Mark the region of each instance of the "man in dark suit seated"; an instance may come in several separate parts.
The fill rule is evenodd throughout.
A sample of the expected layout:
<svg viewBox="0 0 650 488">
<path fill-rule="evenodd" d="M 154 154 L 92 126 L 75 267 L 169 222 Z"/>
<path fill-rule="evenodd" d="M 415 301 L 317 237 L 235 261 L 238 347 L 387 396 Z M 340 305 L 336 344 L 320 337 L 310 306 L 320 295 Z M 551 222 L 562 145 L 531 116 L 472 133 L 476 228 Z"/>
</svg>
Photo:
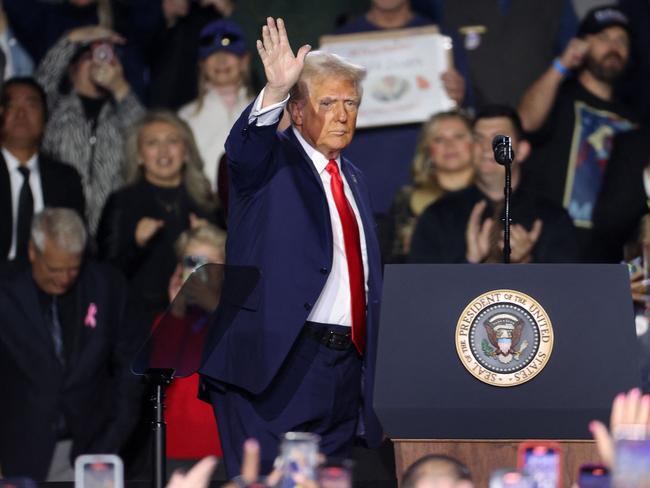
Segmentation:
<svg viewBox="0 0 650 488">
<path fill-rule="evenodd" d="M 463 263 L 502 262 L 503 232 L 504 184 L 505 168 L 495 161 L 492 148 L 492 140 L 497 135 L 511 136 L 515 159 L 512 164 L 511 237 L 511 263 L 548 262 L 574 262 L 579 258 L 575 232 L 571 221 L 565 210 L 551 201 L 535 194 L 534 182 L 522 181 L 520 164 L 529 156 L 531 145 L 524 139 L 519 117 L 514 109 L 499 105 L 491 105 L 479 111 L 474 122 L 474 162 L 476 173 L 475 184 L 466 189 L 448 194 L 434 203 L 425 210 L 418 221 L 413 237 L 409 261 L 417 263 Z"/>
<path fill-rule="evenodd" d="M 80 453 L 117 453 L 138 420 L 140 391 L 139 381 L 128 369 L 140 339 L 127 311 L 126 283 L 120 275 L 107 265 L 83 260 L 87 237 L 83 222 L 74 210 L 61 208 L 47 208 L 34 217 L 28 253 L 30 266 L 21 270 L 14 269 L 0 276 L 0 390 L 2 394 L 0 405 L 0 468 L 5 476 L 26 476 L 36 480 L 70 481 L 75 478 L 70 464 Z"/>
<path fill-rule="evenodd" d="M 372 397 L 381 279 L 380 258 L 367 188 L 361 172 L 340 154 L 353 138 L 361 95 L 360 83 L 366 71 L 332 54 L 317 52 L 307 54 L 309 46 L 302 46 L 294 57 L 282 21 L 268 18 L 257 46 L 267 75 L 267 86 L 234 124 L 226 144 L 230 182 L 227 252 L 227 264 L 255 266 L 261 270 L 260 282 L 244 303 L 223 300 L 218 311 L 223 316 L 235 316 L 229 327 L 216 333 L 219 339 L 200 370 L 214 404 L 228 474 L 238 474 L 244 440 L 252 436 L 260 442 L 263 473 L 271 470 L 280 438 L 285 431 L 309 431 L 321 435 L 321 450 L 328 455 L 347 456 L 356 436 L 361 434 L 371 446 L 379 444 L 383 434 L 372 407 Z M 292 126 L 280 134 L 276 130 L 285 106 L 291 115 Z M 225 297 L 229 282 L 224 283 Z"/>
<path fill-rule="evenodd" d="M 0 157 L 0 261 L 10 260 L 22 264 L 27 263 L 27 251 L 32 215 L 47 206 L 64 207 L 72 208 L 83 216 L 85 206 L 80 177 L 75 169 L 70 166 L 51 160 L 40 153 L 40 147 L 46 121 L 46 100 L 44 91 L 34 79 L 25 77 L 10 79 L 5 83 L 0 101 L 1 120 L 0 125 L 0 132 L 2 147 Z"/>
</svg>

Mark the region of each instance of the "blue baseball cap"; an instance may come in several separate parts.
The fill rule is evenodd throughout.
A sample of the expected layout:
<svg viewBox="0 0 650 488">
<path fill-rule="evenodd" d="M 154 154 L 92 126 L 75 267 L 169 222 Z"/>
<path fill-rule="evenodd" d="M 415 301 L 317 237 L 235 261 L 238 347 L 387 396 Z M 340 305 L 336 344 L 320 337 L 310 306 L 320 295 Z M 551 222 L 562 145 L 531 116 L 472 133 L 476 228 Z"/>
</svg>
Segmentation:
<svg viewBox="0 0 650 488">
<path fill-rule="evenodd" d="M 215 52 L 223 50 L 239 56 L 243 55 L 248 51 L 244 34 L 239 25 L 229 20 L 222 19 L 209 23 L 201 30 L 199 38 L 199 52 L 198 50 L 199 59 L 203 60 Z"/>
</svg>

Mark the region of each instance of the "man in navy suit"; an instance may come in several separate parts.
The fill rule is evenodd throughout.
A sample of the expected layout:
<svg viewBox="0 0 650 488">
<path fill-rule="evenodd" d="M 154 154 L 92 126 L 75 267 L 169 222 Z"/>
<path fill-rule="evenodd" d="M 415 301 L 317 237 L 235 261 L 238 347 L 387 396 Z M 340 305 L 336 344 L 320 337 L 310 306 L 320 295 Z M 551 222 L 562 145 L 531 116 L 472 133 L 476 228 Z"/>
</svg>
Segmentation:
<svg viewBox="0 0 650 488">
<path fill-rule="evenodd" d="M 280 438 L 286 431 L 308 431 L 321 435 L 321 450 L 327 455 L 346 456 L 356 436 L 363 436 L 369 445 L 378 445 L 383 432 L 371 407 L 381 280 L 380 257 L 367 189 L 360 171 L 340 154 L 353 138 L 365 70 L 331 54 L 310 51 L 310 46 L 302 46 L 294 57 L 281 19 L 268 18 L 257 46 L 267 77 L 266 87 L 235 123 L 226 144 L 231 182 L 228 228 L 227 264 L 257 266 L 262 275 L 254 291 L 244 299 L 234 299 L 227 291 L 231 284 L 226 276 L 223 297 L 218 313 L 223 320 L 217 327 L 213 347 L 207 354 L 201 372 L 215 409 L 228 474 L 238 474 L 243 441 L 251 436 L 260 442 L 263 472 L 271 469 Z M 276 131 L 285 107 L 291 116 L 292 126 L 282 133 Z"/>
<path fill-rule="evenodd" d="M 80 176 L 72 166 L 55 161 L 40 153 L 40 148 L 46 122 L 46 95 L 42 88 L 32 77 L 17 77 L 9 80 L 5 83 L 0 102 L 0 261 L 12 261 L 20 265 L 26 264 L 29 238 L 30 224 L 33 214 L 37 213 L 45 207 L 63 207 L 75 209 L 80 215 L 84 215 L 85 203 Z"/>
<path fill-rule="evenodd" d="M 47 208 L 34 217 L 29 248 L 29 267 L 0 276 L 0 390 L 2 394 L 0 405 L 0 468 L 5 476 L 26 476 L 39 481 L 71 481 L 75 478 L 70 464 L 79 453 L 117 453 L 138 420 L 140 389 L 138 379 L 130 371 L 130 363 L 139 342 L 136 329 L 128 318 L 125 280 L 109 266 L 82 260 L 87 236 L 84 223 L 74 210 L 62 208 Z"/>
</svg>

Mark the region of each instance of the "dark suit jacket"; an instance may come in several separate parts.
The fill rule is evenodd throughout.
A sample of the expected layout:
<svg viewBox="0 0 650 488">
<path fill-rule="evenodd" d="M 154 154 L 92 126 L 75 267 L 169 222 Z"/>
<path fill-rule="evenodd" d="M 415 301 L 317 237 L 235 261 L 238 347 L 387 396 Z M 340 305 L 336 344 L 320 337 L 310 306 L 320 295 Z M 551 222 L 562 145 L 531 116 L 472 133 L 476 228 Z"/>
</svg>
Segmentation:
<svg viewBox="0 0 650 488">
<path fill-rule="evenodd" d="M 623 244 L 635 238 L 640 220 L 648 211 L 648 201 L 643 182 L 643 171 L 650 163 L 650 127 L 619 134 L 615 137 L 613 151 L 605 171 L 602 185 L 593 213 L 594 232 L 601 245 L 604 260 L 616 262 L 623 258 Z"/>
<path fill-rule="evenodd" d="M 477 203 L 483 200 L 487 201 L 486 209 L 483 214 L 483 218 L 493 217 L 495 209 L 494 203 L 488 200 L 475 184 L 465 189 L 447 194 L 426 208 L 418 220 L 411 244 L 408 260 L 412 263 L 466 263 L 466 229 L 472 210 Z M 571 219 L 565 210 L 553 202 L 534 193 L 522 183 L 513 193 L 512 198 L 511 219 L 513 223 L 521 225 L 530 231 L 536 219 L 540 219 L 543 225 L 541 234 L 532 251 L 532 260 L 536 263 L 547 263 L 578 262 L 578 250 L 575 232 Z"/>
<path fill-rule="evenodd" d="M 277 135 L 277 125 L 262 127 L 247 124 L 251 107 L 247 108 L 233 127 L 226 144 L 231 182 L 228 222 L 227 264 L 255 266 L 261 270 L 261 281 L 248 299 L 233 308 L 237 314 L 228 328 L 217 332 L 218 342 L 206 359 L 201 373 L 210 379 L 235 385 L 257 395 L 266 389 L 287 357 L 327 279 L 333 259 L 333 237 L 327 202 L 320 177 L 290 129 Z M 380 293 L 382 284 L 379 251 L 367 188 L 360 170 L 343 158 L 341 166 L 355 198 L 363 225 L 366 239 L 369 271 L 368 283 L 367 340 L 364 362 L 365 372 L 364 405 L 366 436 L 370 444 L 378 443 L 381 437 L 381 429 L 372 408 L 372 395 L 376 349 Z M 221 308 L 222 313 L 230 305 L 226 303 Z"/>
<path fill-rule="evenodd" d="M 80 176 L 72 166 L 55 161 L 39 154 L 39 168 L 43 195 L 44 205 L 51 207 L 65 207 L 75 209 L 84 219 L 85 205 L 85 200 L 82 188 Z M 0 261 L 6 260 L 11 245 L 13 222 L 11 191 L 9 175 L 4 158 L 0 152 L 0 217 Z"/>
<path fill-rule="evenodd" d="M 51 334 L 39 303 L 37 287 L 31 275 L 31 268 L 0 276 L 0 372 L 0 389 L 2 396 L 0 408 L 0 465 L 5 476 L 27 476 L 39 481 L 46 476 L 57 437 L 55 430 L 62 412 L 73 442 L 72 459 L 80 453 L 116 453 L 138 420 L 140 387 L 137 378 L 129 370 L 135 347 L 139 344 L 136 329 L 128 318 L 125 282 L 117 271 L 107 265 L 88 262 L 83 267 L 74 289 L 77 302 L 73 344 L 65 370 L 56 359 Z M 95 328 L 85 321 L 91 303 L 96 305 Z"/>
</svg>

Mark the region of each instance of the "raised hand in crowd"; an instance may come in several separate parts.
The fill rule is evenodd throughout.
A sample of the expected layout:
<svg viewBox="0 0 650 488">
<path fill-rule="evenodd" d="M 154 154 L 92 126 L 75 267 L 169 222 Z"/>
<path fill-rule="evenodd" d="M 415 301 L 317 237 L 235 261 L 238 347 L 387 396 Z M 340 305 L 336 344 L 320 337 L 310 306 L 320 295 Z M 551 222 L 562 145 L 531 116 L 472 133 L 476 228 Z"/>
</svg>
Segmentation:
<svg viewBox="0 0 650 488">
<path fill-rule="evenodd" d="M 173 27 L 179 19 L 186 16 L 189 12 L 190 4 L 190 0 L 162 0 L 161 5 L 162 11 L 168 28 Z"/>
<path fill-rule="evenodd" d="M 649 438 L 650 428 L 650 395 L 641 393 L 640 388 L 635 388 L 626 393 L 621 393 L 614 398 L 612 405 L 609 430 L 601 421 L 592 421 L 588 427 L 594 438 L 602 462 L 610 468 L 614 466 L 615 460 L 615 441 L 620 440 L 641 440 Z"/>
<path fill-rule="evenodd" d="M 461 106 L 464 100 L 466 84 L 464 78 L 457 70 L 452 67 L 446 71 L 440 76 L 443 83 L 443 86 L 449 97 L 456 102 L 457 106 Z"/>
<path fill-rule="evenodd" d="M 243 486 L 268 487 L 278 486 L 282 478 L 282 470 L 276 467 L 266 478 L 260 478 L 260 450 L 259 443 L 253 439 L 248 439 L 244 444 L 241 475 L 229 483 L 223 486 L 223 488 L 237 488 Z M 306 479 L 302 474 L 298 474 L 292 479 L 296 486 L 300 486 L 304 488 L 318 488 L 318 483 L 312 480 Z"/>
<path fill-rule="evenodd" d="M 530 231 L 521 225 L 517 224 L 511 225 L 510 244 L 511 242 L 511 253 L 510 258 L 512 263 L 526 263 L 532 261 L 532 255 L 534 247 L 542 232 L 542 220 L 536 219 Z M 503 242 L 501 239 L 499 248 L 503 249 Z"/>
<path fill-rule="evenodd" d="M 77 43 L 90 43 L 95 41 L 104 40 L 116 44 L 124 44 L 127 40 L 125 38 L 116 32 L 108 28 L 97 25 L 87 26 L 74 29 L 70 31 L 67 35 L 69 41 Z"/>
<path fill-rule="evenodd" d="M 184 473 L 178 470 L 174 472 L 166 486 L 166 488 L 207 488 L 212 474 L 216 468 L 219 460 L 213 456 L 209 456 L 204 458 L 196 464 L 188 471 Z"/>
<path fill-rule="evenodd" d="M 578 38 L 573 38 L 567 45 L 559 59 L 561 64 L 567 69 L 574 70 L 580 67 L 588 51 L 588 45 L 586 41 Z"/>
<path fill-rule="evenodd" d="M 549 115 L 559 89 L 566 76 L 565 72 L 580 68 L 587 54 L 589 46 L 583 39 L 574 38 L 568 44 L 561 56 L 557 60 L 561 65 L 560 69 L 553 64 L 526 90 L 520 101 L 518 109 L 524 130 L 532 132 L 538 130 L 544 123 Z"/>
<path fill-rule="evenodd" d="M 257 40 L 256 45 L 258 52 L 263 64 L 267 81 L 262 106 L 265 107 L 283 101 L 300 76 L 304 65 L 304 58 L 311 49 L 309 45 L 302 46 L 295 56 L 288 40 L 287 34 L 283 20 L 279 18 L 277 21 L 268 16 L 267 23 L 262 30 L 262 40 Z"/>
<path fill-rule="evenodd" d="M 246 486 L 255 484 L 255 486 L 274 486 L 281 480 L 281 472 L 276 469 L 263 481 L 260 480 L 260 450 L 259 443 L 253 439 L 249 439 L 244 443 L 243 450 L 243 456 L 240 476 L 235 479 L 231 482 L 226 484 L 223 488 L 237 488 L 243 485 Z"/>
<path fill-rule="evenodd" d="M 470 215 L 465 235 L 466 239 L 466 258 L 469 263 L 481 263 L 486 259 L 490 252 L 490 237 L 492 229 L 494 225 L 494 219 L 488 218 L 481 222 L 481 217 L 487 205 L 486 201 L 482 200 L 475 205 Z"/>
<path fill-rule="evenodd" d="M 140 247 L 144 247 L 151 239 L 164 225 L 164 221 L 159 219 L 155 219 L 148 217 L 143 217 L 138 221 L 135 232 L 135 238 L 136 244 Z"/>
<path fill-rule="evenodd" d="M 232 13 L 235 7 L 234 0 L 201 0 L 201 5 L 204 6 L 212 5 L 213 7 L 225 17 L 229 17 Z"/>
<path fill-rule="evenodd" d="M 72 42 L 86 44 L 102 41 L 106 41 L 106 59 L 101 61 L 94 58 L 90 70 L 90 80 L 100 87 L 108 90 L 116 101 L 121 101 L 130 93 L 130 87 L 124 75 L 123 68 L 118 58 L 113 51 L 112 44 L 124 44 L 126 39 L 114 31 L 102 26 L 97 25 L 83 27 L 71 30 L 68 34 L 68 39 Z"/>
</svg>

